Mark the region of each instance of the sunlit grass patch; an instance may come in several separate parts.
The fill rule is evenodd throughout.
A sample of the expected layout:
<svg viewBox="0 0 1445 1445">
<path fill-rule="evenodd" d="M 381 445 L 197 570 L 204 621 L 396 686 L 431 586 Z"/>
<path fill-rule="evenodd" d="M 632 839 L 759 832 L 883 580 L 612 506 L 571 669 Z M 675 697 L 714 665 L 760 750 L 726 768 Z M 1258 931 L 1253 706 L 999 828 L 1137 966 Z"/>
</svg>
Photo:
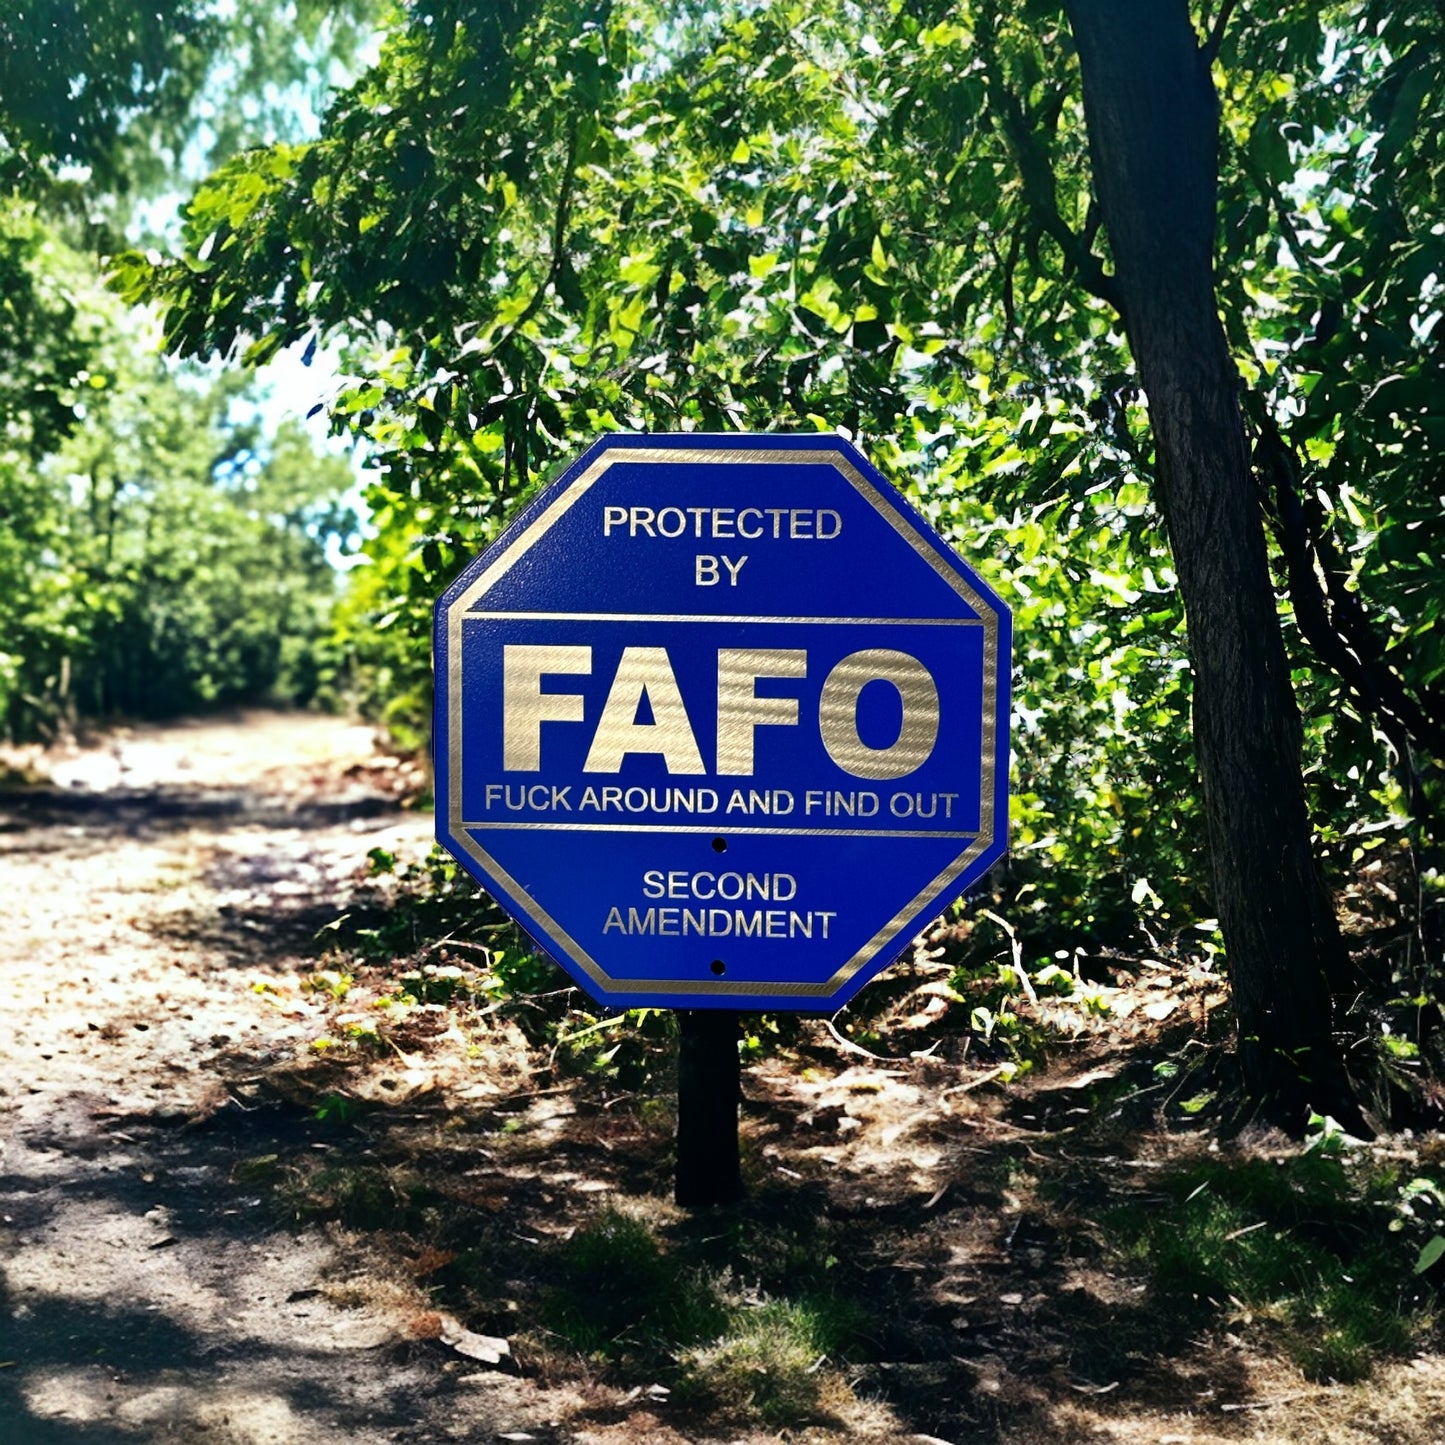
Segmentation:
<svg viewBox="0 0 1445 1445">
<path fill-rule="evenodd" d="M 715 1339 L 683 1356 L 682 1393 L 736 1418 L 753 1418 L 774 1426 L 801 1424 L 819 1414 L 830 1327 L 816 1307 L 781 1299 L 731 1310 L 726 1329 Z"/>
<path fill-rule="evenodd" d="M 829 1293 L 770 1298 L 739 1286 L 730 1269 L 714 1271 L 687 1261 L 683 1251 L 664 1250 L 642 1218 L 608 1208 L 562 1247 L 555 1260 L 554 1282 L 544 1298 L 541 1315 L 548 1332 L 599 1362 L 669 1381 L 679 1399 L 739 1420 L 759 1421 L 773 1427 L 798 1426 L 821 1417 L 851 1392 L 829 1364 L 862 1331 L 862 1311 Z"/>
</svg>

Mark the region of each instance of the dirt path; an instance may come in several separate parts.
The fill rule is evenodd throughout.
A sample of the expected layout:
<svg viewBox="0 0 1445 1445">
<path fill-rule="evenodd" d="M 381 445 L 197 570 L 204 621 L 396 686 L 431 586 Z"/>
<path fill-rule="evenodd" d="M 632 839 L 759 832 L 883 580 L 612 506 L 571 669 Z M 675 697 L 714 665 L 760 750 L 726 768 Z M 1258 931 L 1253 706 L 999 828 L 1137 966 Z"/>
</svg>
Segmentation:
<svg viewBox="0 0 1445 1445">
<path fill-rule="evenodd" d="M 1434 1354 L 1386 1363 L 1363 1385 L 1312 1384 L 1231 1326 L 1163 1312 L 1107 1246 L 1099 1220 L 1123 1200 L 1145 1201 L 1170 1155 L 1209 1146 L 1157 1128 L 1146 1088 L 1125 1087 L 1130 1061 L 1089 1047 L 1027 1090 L 989 1091 L 989 1071 L 934 1045 L 879 1062 L 818 1026 L 749 1071 L 743 1129 L 750 1200 L 735 1213 L 686 1215 L 670 1205 L 670 1105 L 665 1081 L 628 1091 L 610 1074 L 560 1071 L 503 1010 L 399 1008 L 367 1046 L 315 1047 L 378 1012 L 362 966 L 346 997 L 303 986 L 318 970 L 317 929 L 368 901 L 367 850 L 421 858 L 430 842 L 430 815 L 401 810 L 396 766 L 375 752 L 369 732 L 326 718 L 261 714 L 123 734 L 47 764 L 52 785 L 0 792 L 0 1445 L 278 1445 L 535 1441 L 550 1445 L 865 1445 L 1225 1445 L 1445 1445 L 1445 1368 Z M 668 1354 L 625 1345 L 636 1320 L 668 1321 L 703 1285 L 746 1321 L 796 1323 L 804 1306 L 833 1311 L 867 1348 L 808 1347 L 772 1426 L 754 1388 L 767 1371 L 747 1350 L 784 1349 L 758 1329 L 698 1357 L 715 1396 L 682 1400 L 645 1373 Z M 589 1350 L 575 1324 L 620 1309 L 618 1335 Z M 934 1005 L 924 989 L 900 1006 L 898 1039 L 927 1022 Z M 1169 996 L 1181 1014 L 1211 998 L 1209 979 Z M 748 1409 L 730 1407 L 723 1385 L 750 1395 Z"/>
<path fill-rule="evenodd" d="M 293 1233 L 262 1217 L 235 1164 L 264 1151 L 267 1122 L 254 1126 L 224 1091 L 242 1064 L 253 1071 L 293 1056 L 317 1031 L 293 985 L 317 927 L 337 915 L 369 847 L 424 848 L 430 818 L 399 812 L 369 732 L 327 718 L 265 715 L 133 732 L 54 764 L 54 787 L 0 800 L 0 883 L 4 921 L 0 1050 L 0 1441 L 175 1441 L 446 1440 L 457 1430 L 506 1428 L 517 1421 L 480 1398 L 456 1397 L 439 1351 L 418 1353 L 402 1317 L 374 1288 L 346 1290 L 365 1265 L 319 1229 Z"/>
</svg>

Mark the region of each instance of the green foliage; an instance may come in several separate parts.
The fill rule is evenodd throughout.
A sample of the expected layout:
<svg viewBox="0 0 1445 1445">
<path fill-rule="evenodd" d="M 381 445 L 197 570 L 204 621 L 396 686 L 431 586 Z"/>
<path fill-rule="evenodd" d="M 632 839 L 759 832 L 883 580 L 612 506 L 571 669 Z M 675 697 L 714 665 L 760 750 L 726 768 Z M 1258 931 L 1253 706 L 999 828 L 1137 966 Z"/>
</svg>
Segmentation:
<svg viewBox="0 0 1445 1445">
<path fill-rule="evenodd" d="M 997 271 L 999 237 L 978 222 L 985 192 L 1005 234 L 1020 204 L 995 178 L 1008 153 L 999 136 L 954 121 L 987 91 L 965 29 L 866 11 L 845 16 L 783 4 L 658 25 L 664 11 L 535 5 L 481 15 L 460 4 L 391 31 L 378 66 L 333 106 L 318 143 L 239 157 L 200 188 L 187 209 L 187 259 L 155 267 L 135 254 L 116 273 L 125 294 L 164 302 L 168 345 L 184 354 L 241 349 L 254 360 L 288 341 L 344 329 L 360 381 L 337 405 L 335 423 L 369 439 L 382 471 L 367 498 L 378 530 L 343 619 L 344 633 L 384 717 L 408 743 L 423 735 L 429 680 L 423 645 L 434 595 L 533 490 L 540 473 L 607 427 L 849 426 L 1021 607 L 1025 657 L 1018 823 L 1031 906 L 1057 926 L 1111 927 L 1128 914 L 1132 878 L 1179 879 L 1171 898 L 1182 911 L 1197 898 L 1197 828 L 1186 805 L 1153 823 L 1154 796 L 1188 797 L 1187 689 L 1174 584 L 1137 469 L 1147 468 L 1119 339 L 1088 307 L 1050 316 L 1067 279 L 1030 250 L 1041 279 L 1011 286 L 1001 316 L 976 326 L 983 282 Z M 929 173 L 942 126 L 971 150 L 943 183 Z M 1084 338 L 1103 382 L 1081 383 L 1072 350 Z"/>
<path fill-rule="evenodd" d="M 15 378 L 9 396 L 22 443 L 0 444 L 0 504 L 8 522 L 0 541 L 0 732 L 27 737 L 83 716 L 161 716 L 266 696 L 303 703 L 337 693 L 321 654 L 337 587 L 326 549 L 354 525 L 335 503 L 352 481 L 343 459 L 319 456 L 294 424 L 267 438 L 250 419 L 240 387 L 169 374 L 156 360 L 136 356 L 119 320 L 85 286 L 83 264 L 32 220 L 31 275 L 37 287 L 74 280 L 59 334 L 72 351 L 64 377 L 45 389 L 36 377 L 45 348 L 36 346 L 29 375 Z"/>
<path fill-rule="evenodd" d="M 0 17 L 0 191 L 27 195 L 74 222 L 87 236 L 114 248 L 135 201 L 174 185 L 182 171 L 217 162 L 246 147 L 296 133 L 298 117 L 321 109 L 327 89 L 342 69 L 355 63 L 381 8 L 381 0 L 287 0 L 281 3 L 172 0 L 163 7 L 141 0 L 11 0 Z"/>
<path fill-rule="evenodd" d="M 582 1352 L 612 1359 L 636 1351 L 640 1345 L 668 1353 L 710 1337 L 722 1329 L 727 1316 L 712 1284 L 661 1251 L 644 1222 L 631 1215 L 609 1208 L 567 1242 L 558 1259 L 559 1280 L 543 1312 L 548 1326 Z"/>
<path fill-rule="evenodd" d="M 1370 663 L 1391 669 L 1436 720 L 1434 736 L 1417 736 L 1415 756 L 1386 758 L 1361 696 L 1322 670 L 1296 675 L 1308 714 L 1310 752 L 1325 842 L 1341 870 L 1405 835 L 1418 848 L 1438 825 L 1445 793 L 1439 742 L 1445 657 L 1439 620 L 1445 612 L 1445 499 L 1429 457 L 1444 425 L 1445 355 L 1440 346 L 1441 176 L 1435 160 L 1445 104 L 1438 9 L 1429 5 L 1368 3 L 1284 11 L 1237 30 L 1221 56 L 1227 73 L 1221 288 L 1253 415 L 1273 417 L 1299 461 L 1299 505 L 1322 537 L 1319 559 L 1336 617 L 1364 605 L 1373 634 L 1357 646 Z"/>
<path fill-rule="evenodd" d="M 1440 1210 L 1439 1186 L 1427 1180 L 1405 1180 L 1389 1169 L 1376 1170 L 1334 1144 L 1325 1120 L 1312 1148 L 1287 1158 L 1218 1158 L 1167 1174 L 1159 1183 L 1165 1200 L 1116 1210 L 1104 1221 L 1108 1238 L 1128 1257 L 1148 1264 L 1156 1290 L 1186 1306 L 1211 1309 L 1279 1336 L 1288 1352 L 1311 1378 L 1350 1382 L 1368 1377 L 1376 1360 L 1405 1353 L 1425 1337 L 1436 1319 L 1434 1291 L 1416 1278 L 1421 1251 L 1415 1241 Z"/>
<path fill-rule="evenodd" d="M 204 75 L 206 51 L 218 39 L 214 20 L 201 5 L 177 5 L 169 15 L 145 3 L 87 4 L 71 0 L 18 0 L 0 20 L 0 128 L 5 158 L 4 180 L 10 185 L 35 182 L 48 166 L 67 165 L 88 167 L 103 186 L 116 187 L 128 182 L 129 158 L 122 158 L 123 138 L 137 112 L 151 118 L 150 134 L 163 137 L 185 111 Z"/>
<path fill-rule="evenodd" d="M 371 961 L 411 960 L 423 947 L 439 939 L 456 937 L 464 944 L 495 942 L 497 933 L 510 933 L 511 926 L 503 913 L 482 893 L 455 861 L 439 847 L 433 846 L 424 859 L 416 863 L 398 865 L 396 856 L 378 847 L 368 854 L 369 872 L 373 878 L 386 877 L 396 879 L 387 909 L 366 927 L 348 927 L 350 916 L 337 919 L 326 928 L 340 939 L 357 947 L 362 958 Z"/>
<path fill-rule="evenodd" d="M 360 1107 L 355 1100 L 342 1095 L 330 1094 L 315 1109 L 315 1118 L 320 1123 L 339 1127 L 347 1125 L 355 1119 Z"/>
<path fill-rule="evenodd" d="M 0 734 L 31 736 L 116 710 L 149 717 L 245 699 L 336 700 L 345 657 L 325 646 L 335 585 L 326 550 L 355 525 L 335 507 L 352 476 L 341 459 L 318 456 L 299 428 L 262 436 L 239 387 L 165 369 L 152 357 L 147 319 L 123 312 L 101 289 L 94 250 L 117 247 L 138 201 L 156 195 L 189 164 L 292 131 L 309 93 L 318 107 L 333 64 L 354 56 L 377 8 L 374 0 L 223 5 L 197 0 L 161 7 L 124 0 L 19 0 L 0 15 Z"/>
<path fill-rule="evenodd" d="M 952 8 L 784 0 L 720 6 L 437 0 L 394 13 L 377 64 L 329 107 L 319 139 L 236 156 L 199 187 L 186 208 L 183 255 L 160 261 L 133 252 L 116 265 L 122 294 L 164 306 L 166 344 L 180 354 L 263 358 L 289 342 L 343 337 L 354 383 L 335 403 L 333 424 L 369 444 L 380 470 L 368 498 L 377 529 L 342 618 L 343 643 L 379 714 L 410 744 L 425 737 L 431 600 L 558 464 L 606 429 L 847 429 L 1017 608 L 1015 855 L 991 886 L 1036 945 L 1119 938 L 1135 926 L 1172 935 L 1207 911 L 1182 605 L 1151 495 L 1157 479 L 1146 413 L 1116 313 L 1098 297 L 1108 258 L 1097 231 L 1077 70 L 1057 6 L 977 1 Z M 1347 648 L 1440 718 L 1445 511 L 1431 464 L 1441 408 L 1439 170 L 1431 158 L 1445 108 L 1437 6 L 1350 0 L 1262 12 L 1232 7 L 1215 67 L 1222 108 L 1218 292 L 1260 458 L 1276 430 L 1295 459 L 1294 498 L 1266 497 L 1278 517 L 1303 508 L 1337 624 L 1362 603 L 1371 627 Z M 1420 739 L 1410 758 L 1375 692 L 1290 631 L 1319 836 L 1341 875 L 1372 850 L 1408 848 L 1425 880 L 1440 812 L 1440 761 Z M 1300 581 L 1280 561 L 1281 611 L 1292 628 Z"/>
<path fill-rule="evenodd" d="M 0 350 L 0 414 L 7 420 L 0 463 L 11 476 L 50 452 L 79 422 L 98 330 L 94 317 L 84 317 L 78 295 L 81 271 L 76 258 L 59 250 L 29 204 L 0 197 L 0 321 L 4 321 Z M 20 525 L 22 507 L 7 499 L 7 523 Z"/>
</svg>

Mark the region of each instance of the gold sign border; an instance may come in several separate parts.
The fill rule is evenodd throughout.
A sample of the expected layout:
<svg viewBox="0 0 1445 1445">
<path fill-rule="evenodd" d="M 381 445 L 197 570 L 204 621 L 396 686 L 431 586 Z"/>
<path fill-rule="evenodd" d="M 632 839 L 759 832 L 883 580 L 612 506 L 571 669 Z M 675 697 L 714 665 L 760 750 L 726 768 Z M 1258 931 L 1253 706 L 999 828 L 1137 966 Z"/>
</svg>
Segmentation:
<svg viewBox="0 0 1445 1445">
<path fill-rule="evenodd" d="M 667 994 L 725 999 L 736 996 L 789 998 L 830 997 L 871 961 L 920 908 L 947 889 L 993 841 L 995 825 L 997 667 L 999 619 L 994 607 L 938 555 L 912 524 L 842 451 L 820 448 L 815 450 L 723 447 L 708 448 L 609 448 L 563 490 L 532 524 L 450 604 L 446 614 L 448 646 L 448 826 L 452 837 L 477 864 L 518 900 L 527 899 L 529 915 L 580 970 L 606 992 L 624 992 L 637 997 Z M 984 631 L 982 704 L 980 829 L 963 850 L 824 982 L 731 983 L 717 978 L 673 980 L 617 978 L 607 973 L 472 836 L 463 817 L 461 749 L 462 717 L 461 631 L 467 614 L 613 466 L 627 463 L 655 465 L 712 464 L 830 465 L 844 477 L 919 556 L 976 612 Z M 746 618 L 750 622 L 818 619 Z M 780 834 L 815 830 L 755 829 Z M 568 614 L 528 613 L 539 618 Z M 639 827 L 627 831 L 652 832 L 659 830 Z M 888 619 L 847 619 L 860 622 Z"/>
</svg>

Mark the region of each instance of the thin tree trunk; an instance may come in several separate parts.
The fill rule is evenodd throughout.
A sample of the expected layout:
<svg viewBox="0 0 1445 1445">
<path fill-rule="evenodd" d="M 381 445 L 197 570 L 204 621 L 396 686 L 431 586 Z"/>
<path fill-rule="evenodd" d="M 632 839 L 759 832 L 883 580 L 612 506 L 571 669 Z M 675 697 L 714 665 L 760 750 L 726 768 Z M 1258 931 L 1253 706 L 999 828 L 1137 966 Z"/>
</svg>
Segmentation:
<svg viewBox="0 0 1445 1445">
<path fill-rule="evenodd" d="M 1212 270 L 1216 215 L 1218 106 L 1208 63 L 1193 33 L 1185 0 L 1064 0 L 1079 52 L 1095 185 L 1112 252 L 1124 323 L 1148 401 L 1156 452 L 1157 487 L 1186 611 L 1194 684 L 1194 733 L 1218 913 L 1227 950 L 1245 1090 L 1268 1115 L 1298 1130 L 1307 1107 L 1356 1118 L 1332 1026 L 1331 985 L 1342 981 L 1349 966 L 1329 896 L 1312 854 L 1301 774 L 1299 722 L 1271 584 L 1264 531 L 1238 397 L 1239 380 L 1218 315 Z"/>
</svg>

